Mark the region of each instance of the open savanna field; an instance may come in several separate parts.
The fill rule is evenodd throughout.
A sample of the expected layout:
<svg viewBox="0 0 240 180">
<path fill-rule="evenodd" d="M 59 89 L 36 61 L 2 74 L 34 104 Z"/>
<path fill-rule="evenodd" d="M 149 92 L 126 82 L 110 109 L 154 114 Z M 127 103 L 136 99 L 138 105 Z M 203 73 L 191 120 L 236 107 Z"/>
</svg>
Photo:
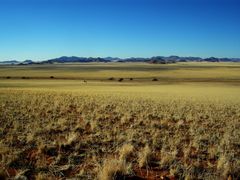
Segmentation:
<svg viewBox="0 0 240 180">
<path fill-rule="evenodd" d="M 0 179 L 63 179 L 97 179 L 101 180 L 122 179 L 209 179 L 240 179 L 240 63 L 193 63 L 162 64 L 132 63 L 106 63 L 27 65 L 0 65 Z"/>
</svg>

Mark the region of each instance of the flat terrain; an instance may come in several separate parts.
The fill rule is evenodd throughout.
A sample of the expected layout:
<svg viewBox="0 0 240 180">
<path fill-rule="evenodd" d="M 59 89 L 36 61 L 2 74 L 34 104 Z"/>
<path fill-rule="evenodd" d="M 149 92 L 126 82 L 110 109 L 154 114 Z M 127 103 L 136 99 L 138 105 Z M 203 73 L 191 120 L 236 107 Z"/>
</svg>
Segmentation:
<svg viewBox="0 0 240 180">
<path fill-rule="evenodd" d="M 12 65 L 5 65 L 0 66 L 0 78 L 4 78 L 8 77 L 13 78 L 22 78 L 47 79 L 52 76 L 58 79 L 74 79 L 101 80 L 105 80 L 112 77 L 115 78 L 133 78 L 136 80 L 148 80 L 152 78 L 159 78 L 163 80 L 170 81 L 205 81 L 222 81 L 229 80 L 240 81 L 240 75 L 239 73 L 240 69 L 240 63 L 197 63 L 193 62 L 191 63 L 180 63 L 165 65 L 156 64 L 138 63 L 103 63 L 69 64 L 56 64 L 34 65 L 18 65 L 20 66 Z"/>
<path fill-rule="evenodd" d="M 236 179 L 240 177 L 240 63 L 181 63 L 164 65 L 137 63 L 89 63 L 87 64 L 61 64 L 17 66 L 0 66 L 0 165 L 1 175 L 7 178 L 50 179 L 63 179 L 67 178 L 108 180 L 113 179 L 168 179 Z"/>
</svg>

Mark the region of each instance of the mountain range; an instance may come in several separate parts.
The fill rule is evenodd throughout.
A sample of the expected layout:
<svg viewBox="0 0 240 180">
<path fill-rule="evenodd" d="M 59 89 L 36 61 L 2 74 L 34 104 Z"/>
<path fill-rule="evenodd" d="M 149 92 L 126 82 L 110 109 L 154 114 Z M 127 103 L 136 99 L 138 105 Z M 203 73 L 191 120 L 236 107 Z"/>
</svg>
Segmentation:
<svg viewBox="0 0 240 180">
<path fill-rule="evenodd" d="M 193 57 L 189 57 L 171 56 L 165 57 L 167 56 L 154 56 L 149 58 L 135 57 L 128 58 L 108 57 L 103 58 L 99 57 L 87 57 L 67 56 L 62 56 L 62 57 L 46 60 L 37 61 L 27 60 L 23 61 L 23 62 L 15 60 L 4 61 L 0 62 L 0 64 L 16 64 L 20 65 L 37 64 L 43 64 L 64 63 L 76 63 L 101 62 L 106 62 L 104 63 L 113 62 L 123 62 L 121 63 L 128 62 L 143 62 L 155 64 L 166 64 L 180 62 L 231 62 L 240 62 L 240 58 L 221 58 L 211 57 L 207 58 Z"/>
</svg>

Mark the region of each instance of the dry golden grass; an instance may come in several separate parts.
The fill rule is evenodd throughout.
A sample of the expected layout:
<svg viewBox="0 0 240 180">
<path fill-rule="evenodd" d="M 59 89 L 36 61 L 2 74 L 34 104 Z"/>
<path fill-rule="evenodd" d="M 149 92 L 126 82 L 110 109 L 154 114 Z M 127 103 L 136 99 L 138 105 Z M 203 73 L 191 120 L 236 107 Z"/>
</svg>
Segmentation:
<svg viewBox="0 0 240 180">
<path fill-rule="evenodd" d="M 160 64 L 134 63 L 87 63 L 57 64 L 35 65 L 23 65 L 21 66 L 3 65 L 0 66 L 0 78 L 7 78 L 5 77 L 14 78 L 50 78 L 51 76 L 55 78 L 66 79 L 76 79 L 99 80 L 106 80 L 112 77 L 116 79 L 123 78 L 128 79 L 132 77 L 134 81 L 137 80 L 150 79 L 154 78 L 167 79 L 169 80 L 174 79 L 180 80 L 187 79 L 222 80 L 235 79 L 235 80 L 240 78 L 239 69 L 240 71 L 240 63 L 203 63 L 194 62 L 192 63 L 180 63 L 164 65 Z"/>
<path fill-rule="evenodd" d="M 102 169 L 99 170 L 99 177 L 97 177 L 101 180 L 105 180 L 120 179 L 124 179 L 124 176 L 130 174 L 131 172 L 131 165 L 126 163 L 126 161 L 121 159 L 108 159 L 104 161 Z"/>
<path fill-rule="evenodd" d="M 103 180 L 131 178 L 159 179 L 163 178 L 178 179 L 238 179 L 240 175 L 240 98 L 239 93 L 240 87 L 238 82 L 229 83 L 219 82 L 194 82 L 188 83 L 146 82 L 128 83 L 92 81 L 85 84 L 76 80 L 25 80 L 12 79 L 0 81 L 0 178 L 57 179 L 71 178 L 84 179 L 98 179 Z"/>
</svg>

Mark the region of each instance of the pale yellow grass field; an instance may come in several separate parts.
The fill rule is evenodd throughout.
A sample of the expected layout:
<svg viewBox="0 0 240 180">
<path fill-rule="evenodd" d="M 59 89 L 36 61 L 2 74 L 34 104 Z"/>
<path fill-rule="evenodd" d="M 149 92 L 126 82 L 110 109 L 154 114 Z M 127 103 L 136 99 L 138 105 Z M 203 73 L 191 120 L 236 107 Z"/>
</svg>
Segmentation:
<svg viewBox="0 0 240 180">
<path fill-rule="evenodd" d="M 240 71 L 240 63 L 181 63 L 166 65 L 153 64 L 139 63 L 111 63 L 107 64 L 103 63 L 91 63 L 89 64 L 65 64 L 41 65 L 19 66 L 4 66 L 0 67 L 0 77 L 8 77 L 6 76 L 15 77 L 29 77 L 48 78 L 51 76 L 58 78 L 69 78 L 92 79 L 106 79 L 111 77 L 120 78 L 132 78 L 143 79 L 156 77 L 159 78 L 169 78 L 180 79 L 184 78 L 213 79 L 240 79 L 239 69 Z"/>
<path fill-rule="evenodd" d="M 69 65 L 64 67 L 59 76 L 64 74 L 69 77 L 83 77 L 88 76 L 89 80 L 85 83 L 80 79 L 21 79 L 13 78 L 0 80 L 0 167 L 3 176 L 10 178 L 49 179 L 75 178 L 82 179 L 98 179 L 103 180 L 131 178 L 159 179 L 163 178 L 178 179 L 236 179 L 240 177 L 240 132 L 240 98 L 239 94 L 240 90 L 238 64 L 185 63 L 165 66 L 168 70 L 156 71 L 152 70 L 136 71 L 132 69 L 122 73 L 121 68 L 127 66 L 114 64 L 104 65 L 120 69 L 111 71 L 93 71 L 89 74 L 80 72 L 70 73 Z M 105 80 L 110 76 L 121 77 L 132 75 L 141 79 L 131 81 L 126 79 L 122 82 Z M 29 77 L 39 77 L 40 71 L 30 68 Z M 152 83 L 151 79 L 141 80 L 146 77 L 155 77 L 168 77 Z M 54 73 L 45 69 L 41 76 Z M 7 70 L 8 76 L 14 76 L 14 72 Z M 102 69 L 103 64 L 97 65 L 93 64 L 94 69 L 98 66 Z M 143 64 L 135 64 L 140 67 L 145 68 Z M 146 65 L 153 69 L 155 65 Z M 186 66 L 196 67 L 187 69 Z M 172 77 L 174 81 L 167 81 Z M 0 69 L 0 74 L 5 71 Z M 192 77 L 191 81 L 185 80 Z M 23 74 L 17 74 L 20 78 Z M 216 81 L 210 82 L 211 78 Z M 88 64 L 84 66 L 92 66 Z"/>
</svg>

